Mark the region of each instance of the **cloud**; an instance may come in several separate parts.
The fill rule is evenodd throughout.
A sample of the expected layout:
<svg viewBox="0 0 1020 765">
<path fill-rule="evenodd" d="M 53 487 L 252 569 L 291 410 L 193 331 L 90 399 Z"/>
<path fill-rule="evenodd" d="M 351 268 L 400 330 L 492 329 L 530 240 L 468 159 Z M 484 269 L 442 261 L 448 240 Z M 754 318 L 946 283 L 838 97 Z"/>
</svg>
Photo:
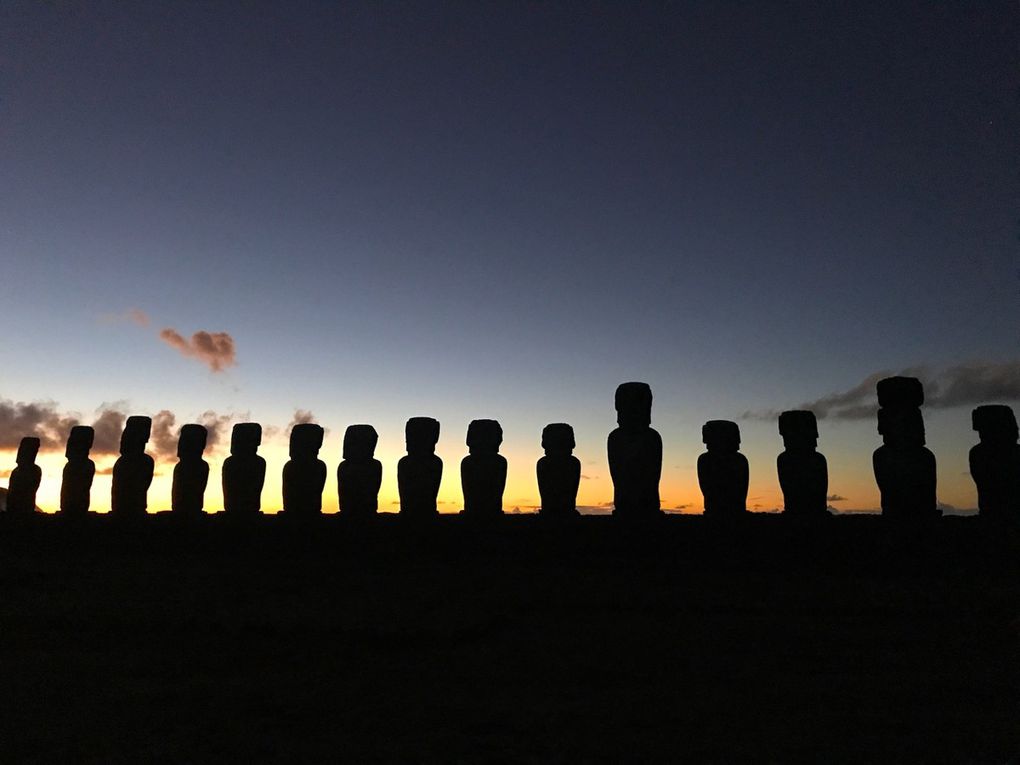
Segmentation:
<svg viewBox="0 0 1020 765">
<path fill-rule="evenodd" d="M 591 476 L 585 475 L 586 474 L 581 474 L 580 477 L 583 480 L 591 480 Z"/>
<path fill-rule="evenodd" d="M 122 313 L 105 313 L 100 316 L 100 319 L 103 323 L 110 324 L 131 323 L 141 327 L 148 327 L 150 324 L 150 319 L 146 312 L 138 308 L 132 308 Z"/>
<path fill-rule="evenodd" d="M 881 379 L 895 374 L 920 378 L 925 387 L 925 407 L 935 409 L 969 406 L 985 403 L 1020 400 L 1020 360 L 1004 362 L 990 362 L 972 361 L 934 370 L 925 366 L 916 366 L 899 371 L 885 370 L 872 373 L 854 386 L 844 391 L 832 393 L 790 408 L 813 410 L 819 419 L 830 418 L 844 420 L 866 419 L 874 417 L 877 411 L 876 383 Z M 771 409 L 743 412 L 741 419 L 771 420 L 777 418 L 780 410 Z"/>
<path fill-rule="evenodd" d="M 175 415 L 168 410 L 162 410 L 152 417 L 152 424 L 149 451 L 155 459 L 175 460 L 177 456 L 177 447 L 180 431 Z M 203 425 L 207 431 L 206 454 L 225 441 L 232 422 L 236 420 L 247 420 L 249 413 L 237 415 L 233 414 L 220 415 L 211 410 L 207 410 L 197 419 L 197 423 Z"/>
<path fill-rule="evenodd" d="M 689 504 L 682 504 L 674 506 L 672 509 L 673 510 L 681 511 L 692 507 L 692 505 L 688 503 Z"/>
<path fill-rule="evenodd" d="M 26 436 L 39 437 L 41 450 L 63 450 L 68 434 L 72 426 L 87 423 L 79 414 L 60 411 L 54 402 L 38 402 L 26 403 L 0 399 L 0 449 L 17 449 L 21 439 Z M 119 438 L 126 415 L 120 410 L 104 403 L 92 424 L 97 431 L 93 452 L 97 454 L 111 454 L 119 452 Z"/>
<path fill-rule="evenodd" d="M 235 343 L 231 335 L 225 332 L 213 332 L 201 331 L 195 332 L 189 340 L 184 337 L 173 328 L 165 328 L 159 332 L 160 339 L 180 352 L 183 356 L 195 359 L 207 365 L 213 373 L 218 373 L 236 364 L 236 352 Z"/>
<path fill-rule="evenodd" d="M 287 427 L 288 433 L 295 425 L 312 423 L 316 420 L 314 414 L 308 410 L 296 409 L 293 417 Z"/>
<path fill-rule="evenodd" d="M 847 501 L 847 498 L 838 494 L 831 494 L 826 497 L 827 502 L 836 502 Z"/>
</svg>

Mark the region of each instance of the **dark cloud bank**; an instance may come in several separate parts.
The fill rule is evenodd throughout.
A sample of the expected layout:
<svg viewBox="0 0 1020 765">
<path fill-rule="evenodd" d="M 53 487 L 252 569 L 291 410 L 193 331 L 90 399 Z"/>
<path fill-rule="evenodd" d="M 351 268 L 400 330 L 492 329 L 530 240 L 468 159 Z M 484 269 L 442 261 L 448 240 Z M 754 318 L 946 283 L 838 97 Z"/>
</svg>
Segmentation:
<svg viewBox="0 0 1020 765">
<path fill-rule="evenodd" d="M 880 379 L 897 374 L 919 378 L 925 386 L 925 408 L 940 409 L 996 402 L 1020 401 L 1020 360 L 1004 362 L 970 362 L 935 370 L 926 366 L 918 366 L 899 371 L 887 370 L 875 372 L 847 390 L 828 394 L 817 399 L 786 408 L 813 410 L 819 419 L 855 420 L 873 418 L 877 411 L 875 386 Z M 770 420 L 776 418 L 781 410 L 745 411 L 740 418 Z"/>
</svg>

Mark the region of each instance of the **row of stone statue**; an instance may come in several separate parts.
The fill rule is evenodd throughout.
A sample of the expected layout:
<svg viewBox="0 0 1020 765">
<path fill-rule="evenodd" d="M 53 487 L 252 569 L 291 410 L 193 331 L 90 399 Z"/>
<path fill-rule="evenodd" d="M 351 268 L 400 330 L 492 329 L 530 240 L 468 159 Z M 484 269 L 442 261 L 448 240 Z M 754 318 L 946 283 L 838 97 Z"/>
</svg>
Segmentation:
<svg viewBox="0 0 1020 765">
<path fill-rule="evenodd" d="M 878 429 L 884 444 L 874 452 L 873 463 L 884 515 L 907 520 L 937 517 L 935 456 L 926 448 L 922 415 L 923 387 L 916 378 L 892 377 L 878 382 Z M 615 398 L 618 426 L 608 437 L 608 459 L 614 487 L 614 515 L 632 519 L 659 515 L 662 439 L 651 426 L 652 391 L 646 383 L 630 382 L 618 386 Z M 980 514 L 1000 518 L 1020 518 L 1020 451 L 1016 418 L 1008 406 L 992 405 L 975 408 L 972 423 L 981 440 L 970 452 L 970 469 L 977 486 Z M 784 411 L 777 420 L 785 448 L 776 462 L 786 513 L 799 517 L 827 516 L 828 476 L 826 458 L 817 451 L 818 427 L 812 411 Z M 706 516 L 733 517 L 745 514 L 749 475 L 747 459 L 739 452 L 740 432 L 735 422 L 713 419 L 702 428 L 706 452 L 699 457 L 697 468 Z M 397 462 L 400 514 L 414 517 L 435 516 L 443 464 L 435 452 L 441 423 L 427 416 L 408 419 L 405 430 L 407 454 Z M 500 516 L 508 462 L 499 452 L 503 430 L 495 420 L 473 420 L 467 432 L 468 455 L 460 462 L 465 515 Z M 345 432 L 338 481 L 340 514 L 356 518 L 376 515 L 383 466 L 374 456 L 378 435 L 371 425 L 351 425 Z M 290 459 L 283 468 L 283 512 L 301 518 L 320 514 L 328 467 L 317 457 L 325 435 L 321 425 L 297 424 L 290 433 Z M 263 431 L 258 423 L 244 423 L 233 426 L 230 451 L 222 470 L 224 511 L 233 516 L 259 515 L 267 463 L 257 453 Z M 542 515 L 574 516 L 581 466 L 572 454 L 575 444 L 573 428 L 558 422 L 544 427 L 541 442 L 546 455 L 536 463 Z M 111 511 L 116 516 L 144 516 L 155 463 L 144 450 L 150 436 L 151 419 L 143 416 L 128 417 L 113 472 Z M 181 427 L 172 486 L 172 512 L 186 517 L 202 514 L 210 466 L 202 459 L 208 433 L 202 425 L 191 424 Z M 94 435 L 91 427 L 74 426 L 68 437 L 60 500 L 61 513 L 78 517 L 88 512 L 95 466 L 89 457 Z M 40 439 L 26 436 L 21 442 L 7 497 L 8 513 L 33 513 L 41 472 L 35 461 Z"/>
</svg>

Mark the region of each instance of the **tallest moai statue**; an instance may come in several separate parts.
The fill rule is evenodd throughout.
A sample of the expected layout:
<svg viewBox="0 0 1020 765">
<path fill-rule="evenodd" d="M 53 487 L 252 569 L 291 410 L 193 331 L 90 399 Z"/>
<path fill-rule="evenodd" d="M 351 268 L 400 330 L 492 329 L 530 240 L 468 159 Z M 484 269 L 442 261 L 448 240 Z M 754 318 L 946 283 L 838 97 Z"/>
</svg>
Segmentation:
<svg viewBox="0 0 1020 765">
<path fill-rule="evenodd" d="M 920 408 L 924 400 L 923 387 L 919 379 L 906 377 L 890 377 L 877 382 L 878 406 L 878 429 L 883 438 L 883 445 L 873 453 L 874 472 L 880 491 L 883 516 L 896 520 L 914 521 L 938 517 L 942 513 L 937 509 L 936 488 L 936 463 L 934 455 L 925 446 L 925 430 Z"/>
<path fill-rule="evenodd" d="M 614 516 L 631 519 L 660 516 L 659 482 L 662 462 L 662 441 L 660 435 L 650 427 L 652 398 L 650 386 L 642 382 L 626 382 L 617 387 L 615 398 L 618 427 L 610 433 L 607 443 L 609 467 L 614 486 Z"/>
</svg>

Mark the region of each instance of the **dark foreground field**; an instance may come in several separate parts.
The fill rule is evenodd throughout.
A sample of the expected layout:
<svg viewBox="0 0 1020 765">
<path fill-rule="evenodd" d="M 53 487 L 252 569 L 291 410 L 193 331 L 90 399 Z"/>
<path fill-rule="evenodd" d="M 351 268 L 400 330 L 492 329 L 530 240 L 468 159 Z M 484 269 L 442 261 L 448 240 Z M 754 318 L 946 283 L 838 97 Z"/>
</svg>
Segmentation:
<svg viewBox="0 0 1020 765">
<path fill-rule="evenodd" d="M 818 528 L 791 527 L 778 517 L 755 517 L 737 529 L 715 528 L 700 518 L 670 517 L 651 528 L 622 528 L 610 518 L 585 518 L 568 527 L 548 527 L 536 518 L 512 517 L 485 529 L 448 517 L 427 528 L 409 528 L 391 516 L 368 528 L 349 527 L 335 517 L 305 528 L 268 517 L 252 528 L 229 527 L 220 517 L 186 528 L 159 516 L 138 529 L 117 528 L 102 517 L 76 528 L 47 517 L 18 527 L 0 518 L 0 760 L 7 762 L 279 761 L 580 762 L 1016 762 L 1020 749 L 1020 535 L 985 528 L 977 519 L 951 518 L 917 532 L 891 530 L 875 517 L 838 518 Z"/>
</svg>

